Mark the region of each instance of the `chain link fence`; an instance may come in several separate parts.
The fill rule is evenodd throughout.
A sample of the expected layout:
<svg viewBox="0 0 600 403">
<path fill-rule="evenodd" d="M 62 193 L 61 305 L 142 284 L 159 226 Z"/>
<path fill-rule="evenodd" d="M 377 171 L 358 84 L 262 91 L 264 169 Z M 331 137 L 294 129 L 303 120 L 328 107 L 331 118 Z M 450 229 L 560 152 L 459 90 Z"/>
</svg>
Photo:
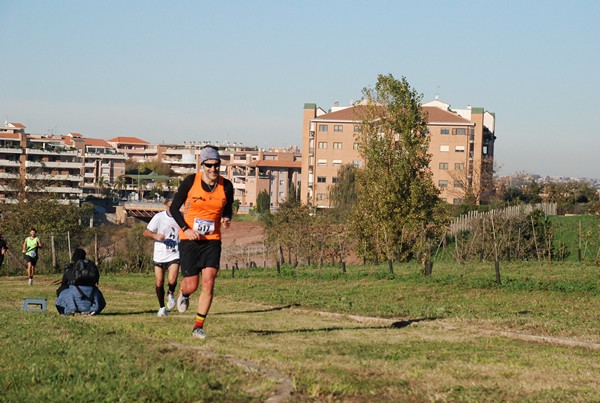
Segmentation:
<svg viewBox="0 0 600 403">
<path fill-rule="evenodd" d="M 39 250 L 39 256 L 36 268 L 36 274 L 43 274 L 62 273 L 65 265 L 70 262 L 70 257 L 74 249 L 83 246 L 91 259 L 95 258 L 94 253 L 84 246 L 90 243 L 91 239 L 85 239 L 86 236 L 74 237 L 69 233 L 61 234 L 50 234 L 38 233 L 37 235 L 43 247 Z M 8 234 L 3 234 L 9 248 L 5 254 L 3 263 L 0 269 L 0 275 L 26 275 L 26 264 L 24 254 L 22 251 L 24 242 L 29 235 Z"/>
</svg>

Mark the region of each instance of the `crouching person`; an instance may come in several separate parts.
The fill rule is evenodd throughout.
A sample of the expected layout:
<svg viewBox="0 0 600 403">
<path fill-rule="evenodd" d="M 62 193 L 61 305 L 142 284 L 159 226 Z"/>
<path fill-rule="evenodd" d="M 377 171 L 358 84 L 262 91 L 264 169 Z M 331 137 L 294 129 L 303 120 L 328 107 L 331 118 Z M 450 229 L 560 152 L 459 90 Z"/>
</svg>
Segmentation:
<svg viewBox="0 0 600 403">
<path fill-rule="evenodd" d="M 99 272 L 97 267 L 94 262 L 86 259 L 86 251 L 78 247 L 74 252 L 70 263 L 66 265 L 60 287 L 57 290 L 57 299 L 55 304 L 59 314 L 69 315 L 77 313 L 94 315 L 99 313 L 105 308 L 106 304 L 105 300 L 97 285 L 99 281 Z"/>
</svg>

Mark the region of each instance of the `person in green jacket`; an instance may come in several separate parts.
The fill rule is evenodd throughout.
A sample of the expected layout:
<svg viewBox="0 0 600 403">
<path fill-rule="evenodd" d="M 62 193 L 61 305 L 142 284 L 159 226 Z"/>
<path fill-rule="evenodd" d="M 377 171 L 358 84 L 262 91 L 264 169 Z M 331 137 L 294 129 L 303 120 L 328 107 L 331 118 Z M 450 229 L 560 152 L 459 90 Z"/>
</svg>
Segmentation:
<svg viewBox="0 0 600 403">
<path fill-rule="evenodd" d="M 22 252 L 24 253 L 27 266 L 28 284 L 31 285 L 33 284 L 33 279 L 35 272 L 36 265 L 38 260 L 38 252 L 42 245 L 40 240 L 36 235 L 36 228 L 31 228 L 30 232 L 30 236 L 26 238 L 23 244 Z"/>
</svg>

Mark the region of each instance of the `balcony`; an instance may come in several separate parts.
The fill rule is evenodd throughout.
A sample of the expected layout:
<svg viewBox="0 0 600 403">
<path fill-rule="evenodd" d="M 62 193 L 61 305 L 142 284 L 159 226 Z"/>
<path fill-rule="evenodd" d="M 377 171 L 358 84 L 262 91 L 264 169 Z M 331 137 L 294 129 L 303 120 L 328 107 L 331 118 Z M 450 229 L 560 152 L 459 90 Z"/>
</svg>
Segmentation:
<svg viewBox="0 0 600 403">
<path fill-rule="evenodd" d="M 34 190 L 29 188 L 27 190 L 32 192 L 43 193 L 47 192 L 52 193 L 63 193 L 78 194 L 82 194 L 83 190 L 79 187 L 67 187 L 51 186 L 47 186 L 42 189 L 38 189 Z"/>
<path fill-rule="evenodd" d="M 82 167 L 82 163 L 80 162 L 53 161 L 41 161 L 43 162 L 35 161 L 26 161 L 26 167 L 52 168 L 69 168 L 78 169 Z"/>
<path fill-rule="evenodd" d="M 0 153 L 13 154 L 18 154 L 18 155 L 22 154 L 22 149 L 19 147 L 15 148 L 7 147 L 0 147 Z"/>
<path fill-rule="evenodd" d="M 52 149 L 52 150 L 32 148 L 26 148 L 25 153 L 29 155 L 71 155 L 75 156 L 79 154 L 77 150 L 57 149 Z"/>
<path fill-rule="evenodd" d="M 20 174 L 16 173 L 12 173 L 0 172 L 0 179 L 16 179 L 20 178 Z"/>
<path fill-rule="evenodd" d="M 26 174 L 26 179 L 33 180 L 62 180 L 74 182 L 79 182 L 83 177 L 79 175 L 59 174 Z"/>
<path fill-rule="evenodd" d="M 86 159 L 86 160 L 103 159 L 113 159 L 124 160 L 127 158 L 125 155 L 116 153 L 85 153 L 84 155 Z"/>
<path fill-rule="evenodd" d="M 20 163 L 19 161 L 1 160 L 0 161 L 0 166 L 16 167 L 20 167 Z"/>
</svg>

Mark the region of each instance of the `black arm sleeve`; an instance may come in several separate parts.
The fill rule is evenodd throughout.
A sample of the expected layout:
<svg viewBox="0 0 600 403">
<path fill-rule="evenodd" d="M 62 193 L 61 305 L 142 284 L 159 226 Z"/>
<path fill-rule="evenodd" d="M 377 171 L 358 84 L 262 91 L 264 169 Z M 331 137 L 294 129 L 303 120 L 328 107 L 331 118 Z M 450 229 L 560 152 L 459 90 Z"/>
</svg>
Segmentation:
<svg viewBox="0 0 600 403">
<path fill-rule="evenodd" d="M 183 205 L 192 186 L 194 182 L 195 178 L 195 174 L 191 174 L 184 179 L 181 183 L 177 191 L 174 196 L 173 200 L 169 209 L 169 212 L 174 219 L 181 228 L 183 228 L 187 225 L 182 214 L 180 210 Z"/>
<path fill-rule="evenodd" d="M 232 182 L 224 178 L 224 189 L 226 197 L 226 203 L 223 210 L 222 214 L 222 218 L 229 218 L 231 221 L 233 214 L 234 189 Z"/>
</svg>

